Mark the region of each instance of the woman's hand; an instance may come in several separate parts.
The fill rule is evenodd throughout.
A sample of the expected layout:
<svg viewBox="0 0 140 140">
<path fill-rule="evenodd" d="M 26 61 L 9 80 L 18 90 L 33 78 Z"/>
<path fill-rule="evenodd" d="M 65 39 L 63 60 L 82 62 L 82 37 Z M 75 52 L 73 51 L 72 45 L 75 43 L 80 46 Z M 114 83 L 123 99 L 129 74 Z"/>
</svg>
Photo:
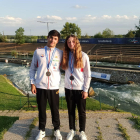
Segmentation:
<svg viewBox="0 0 140 140">
<path fill-rule="evenodd" d="M 85 99 L 88 97 L 88 93 L 83 91 L 82 94 L 82 98 Z"/>
</svg>

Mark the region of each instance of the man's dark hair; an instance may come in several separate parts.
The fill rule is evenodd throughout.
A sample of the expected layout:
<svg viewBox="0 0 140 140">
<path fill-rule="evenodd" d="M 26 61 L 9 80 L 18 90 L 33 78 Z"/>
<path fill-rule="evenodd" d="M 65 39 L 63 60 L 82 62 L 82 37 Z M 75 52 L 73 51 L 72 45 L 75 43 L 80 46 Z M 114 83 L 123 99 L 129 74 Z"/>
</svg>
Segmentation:
<svg viewBox="0 0 140 140">
<path fill-rule="evenodd" d="M 59 41 L 60 37 L 60 33 L 56 30 L 52 30 L 48 33 L 48 37 L 51 36 L 57 36 Z"/>
</svg>

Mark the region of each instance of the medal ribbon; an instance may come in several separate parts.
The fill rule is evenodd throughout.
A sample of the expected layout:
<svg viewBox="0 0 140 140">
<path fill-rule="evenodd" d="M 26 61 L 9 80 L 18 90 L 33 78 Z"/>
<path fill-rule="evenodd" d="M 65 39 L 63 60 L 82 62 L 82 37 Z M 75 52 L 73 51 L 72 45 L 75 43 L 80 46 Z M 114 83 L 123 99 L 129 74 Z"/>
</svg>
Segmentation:
<svg viewBox="0 0 140 140">
<path fill-rule="evenodd" d="M 48 57 L 47 50 L 47 46 L 45 46 L 45 52 L 47 63 L 47 69 L 49 70 L 50 67 L 52 63 L 54 57 L 55 51 L 56 53 L 56 48 L 54 48 L 50 61 L 49 63 L 48 61 Z"/>
<path fill-rule="evenodd" d="M 69 52 L 69 63 L 71 74 L 73 74 L 74 70 L 74 58 L 73 60 L 74 57 L 72 52 Z"/>
</svg>

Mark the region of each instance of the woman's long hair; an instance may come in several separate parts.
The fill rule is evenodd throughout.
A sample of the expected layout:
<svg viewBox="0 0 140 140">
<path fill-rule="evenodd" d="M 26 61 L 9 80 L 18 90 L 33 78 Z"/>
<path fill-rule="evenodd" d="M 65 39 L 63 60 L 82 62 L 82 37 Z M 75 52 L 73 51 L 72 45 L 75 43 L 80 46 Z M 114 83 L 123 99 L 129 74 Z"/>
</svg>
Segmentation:
<svg viewBox="0 0 140 140">
<path fill-rule="evenodd" d="M 75 35 L 71 35 L 67 36 L 67 37 L 64 44 L 63 54 L 62 65 L 62 69 L 66 70 L 68 68 L 69 58 L 69 54 L 70 50 L 67 44 L 67 40 L 71 37 L 73 37 L 75 40 L 75 44 L 73 52 L 74 56 L 74 68 L 83 68 L 82 52 L 81 46 L 78 39 Z"/>
</svg>

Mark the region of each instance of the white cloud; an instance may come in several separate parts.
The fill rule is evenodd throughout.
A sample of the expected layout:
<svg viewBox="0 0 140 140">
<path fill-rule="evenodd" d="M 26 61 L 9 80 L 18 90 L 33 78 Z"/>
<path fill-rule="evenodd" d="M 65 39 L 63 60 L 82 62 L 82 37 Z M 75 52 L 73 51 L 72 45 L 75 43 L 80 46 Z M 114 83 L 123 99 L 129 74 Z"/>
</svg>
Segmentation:
<svg viewBox="0 0 140 140">
<path fill-rule="evenodd" d="M 74 17 L 66 17 L 66 20 L 76 20 L 78 18 Z"/>
<path fill-rule="evenodd" d="M 133 17 L 134 19 L 138 19 L 138 16 L 134 15 Z"/>
<path fill-rule="evenodd" d="M 45 19 L 50 20 L 62 20 L 62 18 L 58 16 L 52 15 L 54 16 L 46 15 L 48 16 L 44 16 L 40 17 L 42 16 L 38 16 L 36 17 L 42 20 L 47 20 Z"/>
<path fill-rule="evenodd" d="M 102 32 L 104 29 L 109 28 L 114 31 L 115 34 L 126 34 L 128 30 L 133 29 L 136 27 L 133 25 L 137 24 L 139 17 L 140 16 L 134 15 L 113 15 L 115 16 L 105 14 L 100 16 L 97 16 L 93 14 L 90 13 L 86 15 L 79 17 L 73 16 L 75 17 L 70 16 L 66 17 L 60 17 L 55 15 L 51 15 L 41 16 L 39 15 L 33 18 L 27 19 L 18 18 L 13 16 L 10 16 L 0 17 L 0 26 L 2 27 L 6 34 L 10 34 L 9 32 L 12 30 L 12 32 L 11 34 L 14 34 L 16 29 L 20 26 L 25 28 L 25 34 L 30 34 L 30 29 L 32 32 L 32 34 L 37 35 L 44 35 L 47 33 L 47 29 L 45 24 L 43 25 L 40 24 L 36 21 L 44 21 L 44 22 L 48 21 L 53 22 L 57 22 L 54 24 L 49 24 L 49 30 L 56 28 L 58 31 L 62 30 L 64 23 L 65 25 L 66 20 L 69 22 L 73 22 L 78 25 L 81 29 L 83 34 L 87 33 L 89 35 L 93 35 L 98 32 Z"/>
<path fill-rule="evenodd" d="M 121 15 L 116 15 L 115 18 L 120 19 L 130 19 L 127 15 L 119 16 Z"/>
<path fill-rule="evenodd" d="M 85 6 L 76 5 L 74 6 L 73 7 L 73 8 L 80 9 L 88 8 Z"/>
<path fill-rule="evenodd" d="M 37 18 L 41 18 L 41 16 L 37 16 Z"/>
<path fill-rule="evenodd" d="M 0 22 L 6 24 L 21 24 L 22 23 L 22 19 L 21 18 L 17 18 L 13 17 L 6 15 L 8 16 L 2 17 L 0 17 Z"/>
<path fill-rule="evenodd" d="M 49 19 L 58 20 L 62 20 L 62 18 L 58 16 L 51 16 L 47 15 L 48 20 Z"/>
<path fill-rule="evenodd" d="M 95 16 L 90 15 L 86 15 L 82 20 L 84 22 L 91 22 L 96 19 L 98 18 Z"/>
<path fill-rule="evenodd" d="M 112 17 L 108 15 L 103 15 L 102 18 L 105 19 L 111 19 Z"/>
</svg>

